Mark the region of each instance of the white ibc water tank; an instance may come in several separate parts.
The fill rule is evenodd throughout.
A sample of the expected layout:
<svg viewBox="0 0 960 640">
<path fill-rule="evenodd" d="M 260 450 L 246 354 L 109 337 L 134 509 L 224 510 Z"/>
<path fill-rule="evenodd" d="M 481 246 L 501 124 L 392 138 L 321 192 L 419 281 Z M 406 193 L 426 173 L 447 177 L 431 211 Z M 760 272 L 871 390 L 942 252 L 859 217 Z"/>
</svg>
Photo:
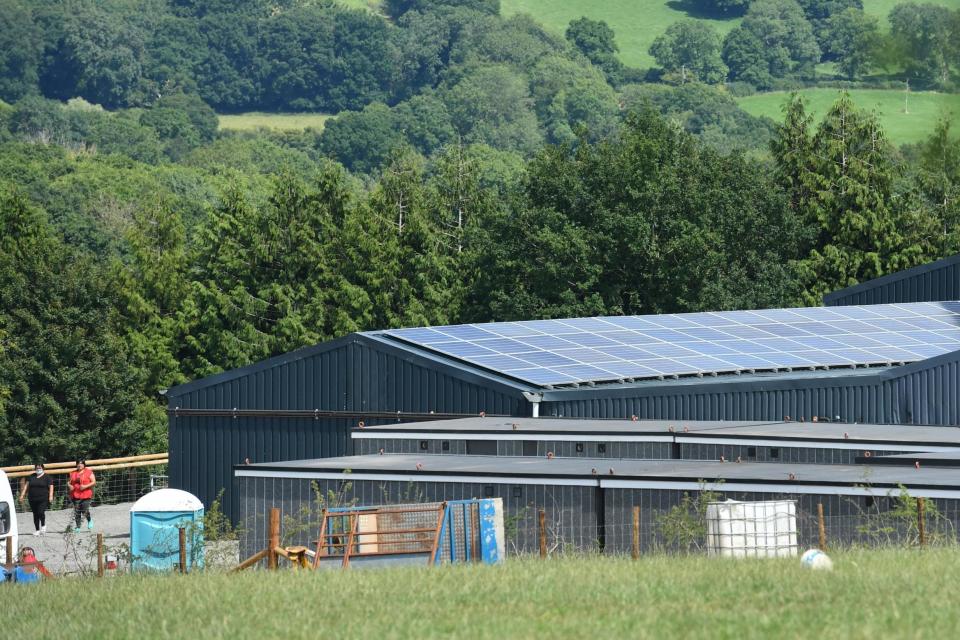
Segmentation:
<svg viewBox="0 0 960 640">
<path fill-rule="evenodd" d="M 748 502 L 729 500 L 724 502 L 710 502 L 707 507 L 707 541 L 709 554 L 733 557 L 792 557 L 798 554 L 796 503 L 790 500 Z"/>
</svg>

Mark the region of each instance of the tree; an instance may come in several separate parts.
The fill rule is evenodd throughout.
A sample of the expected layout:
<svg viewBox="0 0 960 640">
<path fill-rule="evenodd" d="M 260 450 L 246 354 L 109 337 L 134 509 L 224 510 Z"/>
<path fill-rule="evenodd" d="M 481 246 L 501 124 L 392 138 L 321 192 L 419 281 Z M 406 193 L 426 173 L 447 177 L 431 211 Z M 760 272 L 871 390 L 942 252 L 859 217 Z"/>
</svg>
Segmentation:
<svg viewBox="0 0 960 640">
<path fill-rule="evenodd" d="M 916 178 L 920 192 L 935 219 L 939 222 L 945 253 L 955 253 L 960 250 L 960 145 L 952 135 L 950 118 L 943 118 L 938 122 L 934 133 L 919 146 L 919 166 Z"/>
<path fill-rule="evenodd" d="M 729 68 L 731 79 L 749 82 L 760 88 L 770 88 L 772 79 L 794 75 L 811 77 L 815 65 L 820 59 L 821 52 L 811 27 L 796 0 L 756 0 L 751 5 L 741 25 L 729 33 L 724 41 L 723 59 Z"/>
<path fill-rule="evenodd" d="M 635 314 L 776 305 L 795 294 L 786 264 L 795 256 L 797 229 L 779 191 L 773 188 L 761 166 L 738 155 L 723 156 L 699 145 L 693 137 L 648 109 L 629 116 L 618 137 L 596 143 L 546 148 L 530 164 L 521 197 L 507 201 L 508 210 L 492 218 L 468 317 L 507 319 L 612 314 Z"/>
<path fill-rule="evenodd" d="M 827 20 L 828 42 L 828 51 L 837 62 L 837 68 L 851 80 L 869 69 L 880 41 L 880 35 L 877 18 L 866 14 L 862 11 L 851 8 L 840 13 L 834 14 Z"/>
<path fill-rule="evenodd" d="M 923 4 L 907 3 L 897 4 L 889 15 L 892 35 L 899 43 L 906 56 L 904 63 L 906 76 L 918 86 L 946 86 L 949 81 L 951 64 L 958 51 L 957 36 L 951 30 L 957 18 L 945 7 L 931 3 Z"/>
<path fill-rule="evenodd" d="M 145 98 L 145 82 L 143 72 L 145 33 L 120 17 L 91 5 L 81 5 L 82 9 L 68 16 L 60 37 L 48 50 L 40 75 L 40 86 L 45 96 L 65 100 L 77 96 L 108 108 L 126 107 L 142 104 Z"/>
<path fill-rule="evenodd" d="M 114 267 L 120 293 L 119 308 L 126 341 L 130 348 L 131 359 L 146 375 L 145 388 L 154 391 L 187 381 L 177 356 L 183 335 L 180 319 L 181 311 L 190 295 L 189 268 L 184 225 L 176 209 L 160 197 L 137 212 L 127 237 L 131 248 L 130 260 L 126 263 L 118 261 Z"/>
<path fill-rule="evenodd" d="M 602 72 L 592 65 L 585 65 L 561 56 L 548 56 L 540 60 L 529 72 L 530 85 L 534 107 L 538 119 L 547 133 L 547 140 L 552 143 L 574 143 L 577 139 L 578 130 L 586 129 L 588 140 L 597 140 L 616 133 L 620 122 L 620 111 L 617 94 L 607 82 Z"/>
<path fill-rule="evenodd" d="M 167 155 L 176 161 L 202 143 L 211 141 L 215 136 L 219 123 L 216 113 L 197 96 L 176 92 L 162 97 L 149 109 L 144 111 L 138 120 L 143 126 L 152 128 L 165 144 Z"/>
<path fill-rule="evenodd" d="M 89 258 L 77 254 L 56 239 L 40 212 L 28 205 L 22 194 L 0 185 L 0 324 L 6 333 L 5 348 L 0 355 L 0 387 L 9 390 L 0 424 L 0 465 L 31 459 L 71 459 L 75 457 L 132 454 L 158 445 L 158 431 L 145 429 L 137 419 L 143 402 L 143 377 L 130 363 L 128 348 L 116 330 L 116 294 L 108 274 Z"/>
<path fill-rule="evenodd" d="M 719 36 L 713 28 L 704 22 L 695 20 L 681 20 L 670 25 L 664 34 L 658 37 L 648 51 L 667 72 L 680 75 L 682 81 L 697 80 L 707 83 L 723 82 L 727 73 L 727 68 L 720 56 L 721 44 Z"/>
<path fill-rule="evenodd" d="M 43 47 L 42 33 L 34 21 L 30 5 L 20 0 L 7 0 L 0 11 L 0 99 L 12 102 L 37 91 L 38 73 Z"/>
<path fill-rule="evenodd" d="M 342 246 L 345 253 L 340 274 L 344 281 L 339 287 L 337 307 L 350 310 L 349 314 L 361 328 L 377 328 L 445 324 L 453 321 L 458 290 L 451 252 L 439 237 L 430 216 L 428 204 L 430 195 L 423 181 L 423 158 L 407 149 L 399 149 L 394 152 L 377 185 L 363 206 L 349 211 L 344 222 Z"/>
<path fill-rule="evenodd" d="M 829 22 L 832 17 L 840 14 L 849 9 L 855 9 L 863 12 L 863 0 L 797 0 L 812 27 L 825 59 L 834 59 L 830 49 L 830 31 Z"/>
<path fill-rule="evenodd" d="M 605 21 L 597 21 L 582 17 L 570 22 L 565 34 L 567 40 L 596 65 L 604 70 L 608 77 L 615 80 L 624 66 L 617 57 L 619 48 L 615 41 L 615 35 L 613 31 Z"/>
<path fill-rule="evenodd" d="M 834 103 L 812 136 L 805 129 L 810 120 L 797 96 L 787 108 L 788 119 L 772 146 L 779 176 L 798 217 L 810 230 L 806 257 L 797 265 L 804 286 L 803 299 L 808 304 L 817 304 L 825 293 L 912 266 L 929 258 L 933 253 L 931 220 L 920 215 L 894 196 L 897 174 L 892 150 L 877 122 L 876 116 L 856 109 L 849 95 L 844 93 Z"/>
<path fill-rule="evenodd" d="M 488 144 L 494 148 L 516 150 L 522 153 L 532 153 L 541 143 L 542 135 L 539 129 L 527 83 L 520 74 L 503 65 L 480 67 L 467 75 L 447 92 L 444 98 L 456 129 L 466 142 Z"/>
<path fill-rule="evenodd" d="M 385 163 L 393 150 L 404 143 L 403 131 L 398 130 L 393 112 L 386 105 L 379 103 L 372 103 L 359 112 L 346 112 L 327 122 L 319 142 L 320 150 L 330 157 L 337 160 L 353 171 L 368 173 L 373 172 Z"/>
<path fill-rule="evenodd" d="M 318 342 L 330 335 L 325 333 L 331 277 L 327 248 L 335 243 L 330 204 L 317 191 L 309 190 L 300 180 L 288 175 L 282 175 L 277 178 L 268 202 L 260 207 L 251 202 L 235 184 L 230 187 L 197 241 L 193 258 L 192 296 L 182 312 L 185 335 L 184 359 L 190 376 L 207 375 Z"/>
</svg>

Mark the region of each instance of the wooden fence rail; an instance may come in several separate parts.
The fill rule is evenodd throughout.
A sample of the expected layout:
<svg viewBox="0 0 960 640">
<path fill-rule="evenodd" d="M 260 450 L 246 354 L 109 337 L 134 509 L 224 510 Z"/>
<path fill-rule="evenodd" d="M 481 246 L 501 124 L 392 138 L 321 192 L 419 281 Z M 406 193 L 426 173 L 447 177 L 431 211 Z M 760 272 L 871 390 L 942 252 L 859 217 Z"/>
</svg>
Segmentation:
<svg viewBox="0 0 960 640">
<path fill-rule="evenodd" d="M 168 464 L 168 453 L 163 453 L 148 454 L 126 457 L 88 460 L 86 466 L 94 471 L 101 470 L 130 468 Z M 6 472 L 9 478 L 17 478 L 26 477 L 33 473 L 35 465 L 17 465 L 19 466 L 2 467 L 0 470 Z M 51 475 L 65 474 L 74 470 L 76 462 L 55 462 L 44 465 L 46 472 Z"/>
</svg>

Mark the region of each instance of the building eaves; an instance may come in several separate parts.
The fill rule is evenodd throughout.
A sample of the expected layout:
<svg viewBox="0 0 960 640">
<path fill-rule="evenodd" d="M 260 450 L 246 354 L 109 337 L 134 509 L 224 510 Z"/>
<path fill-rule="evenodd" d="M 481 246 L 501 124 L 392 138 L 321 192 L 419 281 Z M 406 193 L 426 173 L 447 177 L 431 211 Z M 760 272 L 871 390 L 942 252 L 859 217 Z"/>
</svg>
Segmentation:
<svg viewBox="0 0 960 640">
<path fill-rule="evenodd" d="M 859 293 L 936 271 L 960 263 L 960 253 L 937 261 L 921 265 L 905 270 L 883 276 L 824 295 L 823 302 L 825 306 L 831 306 L 833 302 L 840 300 Z"/>
</svg>

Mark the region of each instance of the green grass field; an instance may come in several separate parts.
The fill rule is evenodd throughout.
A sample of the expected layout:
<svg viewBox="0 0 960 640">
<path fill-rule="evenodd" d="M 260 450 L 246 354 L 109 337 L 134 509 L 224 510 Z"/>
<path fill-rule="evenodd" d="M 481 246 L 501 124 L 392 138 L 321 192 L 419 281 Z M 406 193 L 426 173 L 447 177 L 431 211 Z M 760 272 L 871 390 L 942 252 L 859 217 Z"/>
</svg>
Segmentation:
<svg viewBox="0 0 960 640">
<path fill-rule="evenodd" d="M 326 114 L 314 113 L 293 113 L 289 114 L 277 113 L 250 112 L 241 114 L 229 115 L 219 115 L 219 130 L 255 130 L 261 128 L 265 128 L 277 130 L 303 130 L 309 128 L 322 130 L 325 122 L 332 116 Z"/>
<path fill-rule="evenodd" d="M 678 20 L 690 17 L 686 12 L 672 7 L 680 4 L 674 0 L 605 0 L 601 2 L 586 0 L 501 0 L 502 14 L 528 13 L 551 30 L 560 34 L 564 33 L 570 21 L 583 16 L 598 20 L 605 20 L 614 30 L 621 58 L 626 65 L 644 68 L 653 66 L 654 62 L 647 51 L 655 38 L 664 32 L 669 25 Z M 739 20 L 707 20 L 723 35 L 735 27 Z"/>
<path fill-rule="evenodd" d="M 501 0 L 502 14 L 529 13 L 548 28 L 562 34 L 571 20 L 584 16 L 599 20 L 604 20 L 614 29 L 623 62 L 629 65 L 643 68 L 651 66 L 655 63 L 647 52 L 654 39 L 665 31 L 670 24 L 684 18 L 701 16 L 689 14 L 680 8 L 683 4 L 676 0 L 605 0 L 601 2 L 590 0 Z M 864 10 L 881 18 L 884 24 L 889 11 L 902 0 L 864 0 Z M 722 35 L 731 30 L 739 23 L 734 19 L 723 20 L 707 19 Z M 953 8 L 960 8 L 960 0 L 941 0 L 937 3 Z"/>
<path fill-rule="evenodd" d="M 588 557 L 546 561 L 510 559 L 503 567 L 465 566 L 354 571 L 217 574 L 76 580 L 70 578 L 35 586 L 1 588 L 5 637 L 253 639 L 280 638 L 411 638 L 448 637 L 489 638 L 731 638 L 812 638 L 818 640 L 857 638 L 953 638 L 960 627 L 960 550 L 846 552 L 835 555 L 833 573 L 804 571 L 795 559 L 779 561 L 652 557 L 637 561 Z"/>
<path fill-rule="evenodd" d="M 931 134 L 938 119 L 945 116 L 960 121 L 960 95 L 931 92 L 910 92 L 909 97 L 909 113 L 904 113 L 904 92 L 893 90 L 851 90 L 850 93 L 858 107 L 878 112 L 883 127 L 890 139 L 897 144 L 919 142 Z M 736 99 L 744 110 L 755 116 L 767 116 L 777 121 L 783 120 L 782 108 L 789 94 L 782 92 L 771 92 Z M 835 89 L 808 89 L 800 92 L 807 98 L 810 110 L 817 116 L 822 116 L 839 95 L 839 91 Z"/>
</svg>

